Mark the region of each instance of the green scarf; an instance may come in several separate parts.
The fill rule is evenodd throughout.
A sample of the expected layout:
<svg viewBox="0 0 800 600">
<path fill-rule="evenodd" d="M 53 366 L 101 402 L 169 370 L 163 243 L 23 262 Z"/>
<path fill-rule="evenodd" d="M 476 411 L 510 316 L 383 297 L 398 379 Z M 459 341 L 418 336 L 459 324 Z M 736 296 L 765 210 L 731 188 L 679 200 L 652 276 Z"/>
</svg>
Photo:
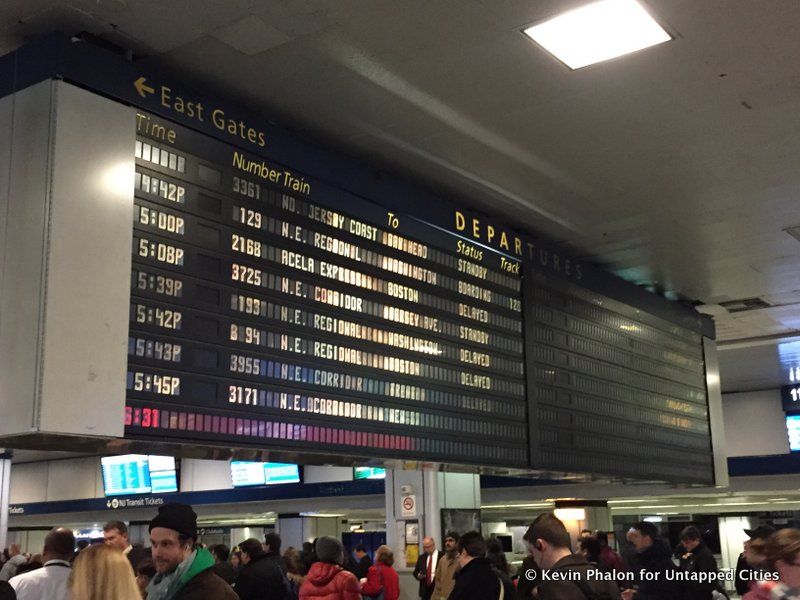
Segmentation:
<svg viewBox="0 0 800 600">
<path fill-rule="evenodd" d="M 166 574 L 157 574 L 151 581 L 147 588 L 147 600 L 173 600 L 181 589 L 195 576 L 213 566 L 216 562 L 209 551 L 203 548 L 196 548 L 184 561 L 180 563 L 174 571 Z"/>
</svg>

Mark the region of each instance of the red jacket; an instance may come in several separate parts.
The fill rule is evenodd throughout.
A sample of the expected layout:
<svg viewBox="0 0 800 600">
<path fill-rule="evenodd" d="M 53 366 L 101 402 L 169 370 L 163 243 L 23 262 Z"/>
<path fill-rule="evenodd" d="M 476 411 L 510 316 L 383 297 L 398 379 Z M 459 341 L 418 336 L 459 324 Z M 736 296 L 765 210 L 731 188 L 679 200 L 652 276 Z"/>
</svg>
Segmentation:
<svg viewBox="0 0 800 600">
<path fill-rule="evenodd" d="M 299 600 L 361 600 L 361 594 L 358 581 L 352 573 L 344 570 L 340 566 L 316 561 L 312 565 L 299 590 Z"/>
<path fill-rule="evenodd" d="M 384 600 L 398 600 L 400 594 L 399 583 L 399 577 L 396 571 L 391 567 L 381 563 L 377 563 L 370 567 L 367 574 L 367 580 L 361 587 L 361 593 L 366 596 L 377 596 L 383 588 L 384 596 Z"/>
</svg>

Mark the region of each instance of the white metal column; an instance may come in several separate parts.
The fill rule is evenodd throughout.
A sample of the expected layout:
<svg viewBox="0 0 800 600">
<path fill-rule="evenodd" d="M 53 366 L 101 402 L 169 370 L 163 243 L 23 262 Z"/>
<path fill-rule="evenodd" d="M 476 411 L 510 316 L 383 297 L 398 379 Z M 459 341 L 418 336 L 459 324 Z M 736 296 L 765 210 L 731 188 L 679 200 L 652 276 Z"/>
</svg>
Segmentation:
<svg viewBox="0 0 800 600">
<path fill-rule="evenodd" d="M 8 521 L 10 496 L 10 481 L 11 461 L 12 455 L 11 451 L 0 450 L 0 548 L 7 548 Z"/>
</svg>

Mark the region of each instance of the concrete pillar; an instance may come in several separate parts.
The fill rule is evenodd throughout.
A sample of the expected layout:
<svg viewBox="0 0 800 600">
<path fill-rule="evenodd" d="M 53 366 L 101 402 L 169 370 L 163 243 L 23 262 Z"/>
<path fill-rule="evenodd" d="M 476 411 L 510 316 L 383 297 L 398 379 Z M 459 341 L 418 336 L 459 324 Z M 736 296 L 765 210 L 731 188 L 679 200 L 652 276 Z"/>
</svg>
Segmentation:
<svg viewBox="0 0 800 600">
<path fill-rule="evenodd" d="M 294 547 L 298 552 L 302 551 L 303 542 L 311 542 L 315 539 L 322 536 L 334 537 L 341 541 L 341 528 L 338 517 L 324 517 L 302 516 L 296 513 L 289 514 L 279 514 L 276 524 L 276 530 L 281 537 L 282 545 L 282 552 L 290 546 Z"/>
<path fill-rule="evenodd" d="M 128 524 L 129 536 L 129 541 L 133 544 L 140 544 L 146 547 L 150 547 L 149 528 L 149 524 L 138 524 L 134 525 Z"/>
<path fill-rule="evenodd" d="M 235 547 L 243 541 L 252 538 L 257 539 L 261 542 L 264 542 L 264 526 L 252 526 L 254 527 L 231 528 L 230 537 L 231 535 L 231 547 Z"/>
<path fill-rule="evenodd" d="M 416 559 L 422 551 L 422 538 L 429 535 L 436 540 L 438 549 L 443 548 L 443 536 L 447 530 L 454 529 L 461 533 L 474 529 L 480 531 L 480 480 L 477 474 L 445 473 L 430 470 L 426 471 L 387 469 L 385 493 L 387 545 L 392 548 L 395 556 L 395 565 L 401 580 L 401 600 L 411 600 L 417 598 L 418 584 L 411 575 Z"/>
<path fill-rule="evenodd" d="M 276 523 L 277 532 L 281 536 L 282 546 L 287 547 L 291 546 L 302 552 L 302 542 L 309 541 L 303 531 L 303 523 L 305 519 L 296 515 L 278 515 Z"/>
<path fill-rule="evenodd" d="M 7 547 L 8 531 L 8 524 L 10 497 L 10 477 L 12 452 L 0 449 L 0 549 Z"/>
</svg>

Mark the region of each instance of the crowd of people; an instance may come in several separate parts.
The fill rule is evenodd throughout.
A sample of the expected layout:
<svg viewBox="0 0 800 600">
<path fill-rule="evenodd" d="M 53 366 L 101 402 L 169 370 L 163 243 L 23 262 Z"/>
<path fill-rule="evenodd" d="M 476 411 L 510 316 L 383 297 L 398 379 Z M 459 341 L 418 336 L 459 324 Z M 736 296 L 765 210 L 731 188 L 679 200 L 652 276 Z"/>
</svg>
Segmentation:
<svg viewBox="0 0 800 600">
<path fill-rule="evenodd" d="M 197 516 L 189 505 L 173 503 L 161 506 L 149 525 L 150 549 L 131 544 L 127 526 L 122 521 L 111 521 L 103 527 L 103 544 L 77 543 L 70 529 L 56 527 L 46 535 L 42 554 L 31 556 L 22 553 L 16 544 L 7 549 L 0 560 L 0 600 L 347 600 L 399 600 L 400 587 L 392 550 L 384 545 L 376 549 L 374 565 L 364 546 L 357 546 L 353 555 L 348 555 L 340 541 L 331 537 L 322 537 L 304 545 L 301 553 L 290 547 L 281 553 L 281 537 L 276 533 L 267 533 L 263 540 L 252 538 L 244 540 L 233 550 L 222 544 L 206 547 L 198 543 Z"/>
<path fill-rule="evenodd" d="M 337 538 L 321 537 L 304 545 L 300 552 L 290 547 L 281 553 L 281 537 L 276 533 L 267 533 L 263 540 L 252 538 L 241 541 L 233 550 L 222 544 L 207 547 L 198 543 L 197 516 L 189 505 L 173 503 L 162 506 L 149 525 L 150 549 L 131 544 L 125 523 L 113 520 L 104 526 L 104 544 L 78 544 L 69 528 L 54 528 L 46 535 L 41 555 L 24 555 L 16 544 L 4 551 L 0 561 L 0 600 L 399 600 L 400 582 L 392 549 L 384 545 L 376 549 L 373 560 L 364 546 L 356 546 L 351 555 Z M 609 546 L 608 533 L 584 530 L 574 545 L 566 526 L 552 513 L 544 513 L 532 523 L 523 537 L 529 554 L 517 570 L 508 563 L 500 541 L 473 531 L 460 534 L 449 530 L 444 537 L 444 551 L 439 551 L 433 537 L 423 538 L 423 551 L 413 571 L 420 600 L 715 600 L 727 597 L 714 557 L 697 526 L 683 528 L 677 548 L 671 550 L 652 522 L 635 523 L 626 534 L 631 551 L 624 559 Z M 736 569 L 735 590 L 746 600 L 800 600 L 800 530 L 763 526 L 750 530 Z"/>
</svg>

